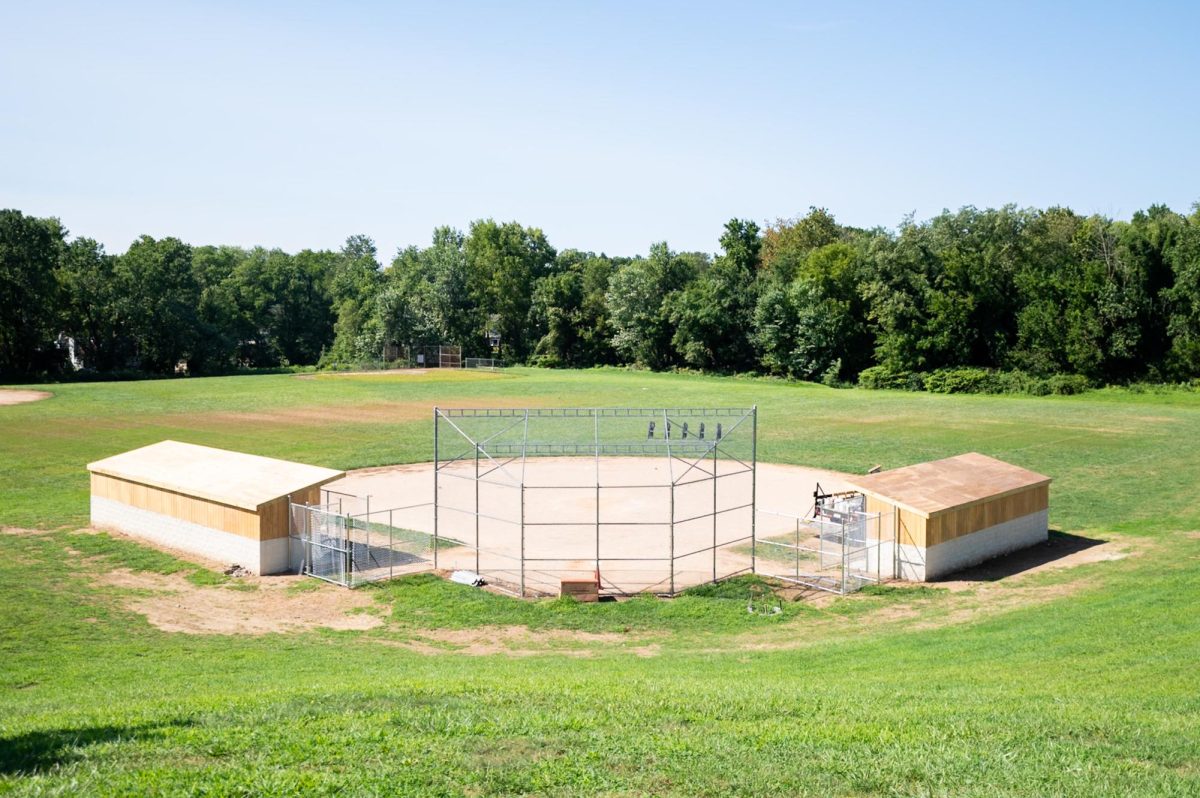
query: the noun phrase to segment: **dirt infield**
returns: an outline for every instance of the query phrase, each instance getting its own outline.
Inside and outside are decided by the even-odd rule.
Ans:
[[[0,406],[14,405],[18,404],[34,402],[50,398],[53,394],[45,391],[18,389],[0,389]]]
[[[521,561],[525,561],[524,580],[528,590],[555,595],[561,579],[587,579],[595,574],[598,559],[602,584],[608,590],[624,593],[671,591],[750,569],[751,493],[758,508],[756,534],[761,538],[788,531],[795,522],[786,515],[803,516],[809,511],[816,482],[830,490],[845,489],[845,474],[809,468],[759,463],[753,485],[748,471],[738,461],[719,460],[716,480],[710,479],[711,460],[697,465],[659,457],[544,457],[506,463],[481,462],[479,483],[474,478],[474,460],[457,462],[439,472],[438,536],[467,544],[455,547],[439,546],[438,568],[476,570],[492,580],[517,586],[521,580]],[[425,463],[355,471],[327,488],[370,499],[371,520],[428,534],[433,533],[433,465]]]

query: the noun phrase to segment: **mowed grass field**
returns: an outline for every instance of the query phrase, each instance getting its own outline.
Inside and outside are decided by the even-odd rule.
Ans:
[[[1200,795],[1200,395],[1103,391],[1076,397],[959,397],[833,389],[768,381],[603,370],[567,372],[516,369],[497,374],[267,376],[51,386],[52,400],[0,408],[0,525],[16,528],[0,536],[0,791],[20,795],[1152,795]],[[1111,558],[948,588],[886,588],[815,604],[787,602],[779,615],[749,614],[740,584],[672,600],[642,599],[588,606],[559,601],[519,602],[421,576],[359,591],[355,612],[377,619],[370,629],[314,629],[283,634],[195,634],[162,631],[137,609],[150,591],[112,581],[111,572],[144,573],[190,586],[179,601],[254,600],[257,588],[121,539],[79,532],[87,523],[86,462],[166,437],[343,468],[430,460],[432,406],[685,406],[758,404],[761,460],[855,471],[978,450],[1052,476],[1052,526],[1065,534],[1103,542]],[[334,601],[336,588],[297,583],[293,600]]]

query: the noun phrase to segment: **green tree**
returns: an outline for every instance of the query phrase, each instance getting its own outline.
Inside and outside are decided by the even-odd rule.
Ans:
[[[115,268],[118,290],[117,313],[124,323],[132,344],[134,358],[142,370],[157,373],[172,373],[179,361],[188,361],[194,353],[202,335],[198,312],[200,289],[192,267],[192,248],[175,238],[156,239],[143,235],[117,260]]]
[[[778,219],[763,232],[761,248],[762,269],[782,283],[789,283],[799,267],[813,250],[834,243],[847,240],[850,231],[840,226],[832,215],[824,208],[811,207],[808,215],[791,219]]]
[[[765,367],[771,372],[808,380],[834,381],[851,378],[870,363],[872,341],[865,321],[867,309],[860,290],[863,261],[856,247],[846,243],[833,243],[811,250],[803,262],[794,270],[795,276],[790,284],[769,280],[755,309],[754,322],[754,339]]]
[[[328,364],[349,363],[381,356],[377,331],[367,331],[366,325],[376,311],[376,299],[381,286],[382,277],[374,243],[368,236],[354,235],[347,239],[332,270],[329,285],[330,298],[335,319],[334,328],[334,341],[321,362]]]
[[[616,265],[608,256],[569,250],[558,254],[554,273],[543,277],[535,287],[532,300],[531,321],[541,336],[535,348],[534,362],[546,366],[586,367],[614,362],[615,355],[609,342],[609,331],[605,294]]]
[[[625,264],[613,274],[606,295],[610,323],[614,331],[612,343],[619,355],[628,361],[656,369],[669,367],[675,360],[671,343],[673,331],[669,316],[670,301],[673,294],[683,289],[696,275],[697,264],[695,259],[681,256],[671,251],[665,241],[651,246],[648,257],[635,259]]]
[[[60,288],[60,310],[59,329],[74,340],[77,356],[85,368],[105,372],[127,367],[133,362],[133,343],[128,335],[120,313],[121,291],[116,272],[116,258],[107,254],[101,244],[89,238],[76,238],[65,247],[56,272]]]
[[[468,268],[468,289],[482,319],[494,319],[501,337],[502,354],[509,360],[523,361],[531,354],[537,338],[531,331],[530,316],[533,289],[537,280],[551,272],[556,254],[540,229],[523,227],[515,222],[500,224],[491,219],[474,221],[464,246]],[[487,330],[479,330],[481,336]]]
[[[668,309],[668,316],[675,328],[671,343],[684,362],[693,367],[724,371],[749,370],[754,364],[754,355],[750,339],[755,303],[761,243],[758,226],[750,221],[734,219],[727,223],[720,242],[724,252],[692,282],[672,297]]]
[[[1170,338],[1170,349],[1166,357],[1166,373],[1176,379],[1200,377],[1200,203],[1198,203],[1167,251],[1167,259],[1172,272],[1172,285],[1164,293],[1168,303],[1168,331]]]
[[[57,368],[61,362],[61,353],[52,345],[60,318],[58,312],[58,286],[55,273],[67,233],[56,219],[42,219],[26,216],[17,210],[0,210],[0,376],[19,376]]]

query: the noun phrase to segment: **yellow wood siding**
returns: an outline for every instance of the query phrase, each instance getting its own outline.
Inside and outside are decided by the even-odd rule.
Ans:
[[[287,537],[289,533],[290,522],[289,509],[289,497],[284,496],[260,506],[259,513],[261,521],[261,539],[268,540]],[[290,495],[291,501],[300,504],[318,504],[320,500],[320,486],[313,486]]]
[[[886,517],[881,520],[883,537],[888,539],[894,532],[900,544],[925,547],[926,519],[919,514],[902,508],[898,508],[885,500],[867,494],[865,508],[867,513],[879,513]],[[887,514],[894,514],[892,518],[887,518]]]
[[[127,505],[252,539],[260,539],[260,519],[258,513],[112,477],[93,473],[91,477],[91,491],[93,496],[109,499]],[[284,514],[286,518],[286,497]]]
[[[926,546],[932,546],[1033,513],[1047,509],[1049,502],[1049,485],[1034,486],[1027,490],[953,509],[935,515],[928,519]]]
[[[1049,485],[1030,487],[1030,489],[952,509],[932,515],[928,520],[916,512],[896,507],[884,499],[869,494],[866,498],[866,512],[871,513],[897,513],[899,521],[897,531],[899,544],[929,547],[1049,508]]]

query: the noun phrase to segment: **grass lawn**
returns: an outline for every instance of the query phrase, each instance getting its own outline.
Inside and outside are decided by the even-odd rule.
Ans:
[[[50,386],[51,400],[0,408],[0,524],[40,532],[0,533],[0,795],[732,795],[1097,796],[1200,795],[1200,394],[1103,391],[1072,397],[966,397],[844,390],[769,381],[600,370],[569,372],[516,369],[498,373],[266,376]],[[421,575],[359,591],[373,628],[264,635],[204,635],[163,632],[130,606],[147,593],[104,578],[116,569],[174,578],[200,596],[257,595],[232,579],[117,538],[76,532],[87,523],[87,462],[168,437],[344,469],[430,459],[433,405],[448,406],[759,405],[760,459],[858,472],[977,450],[1053,476],[1051,526],[1073,535],[1118,542],[1125,557],[1009,578],[960,590],[886,587],[817,605],[785,601],[779,614],[747,614],[746,583],[677,598],[585,605],[561,601],[518,602]],[[328,601],[336,587],[303,584],[289,591],[296,600]]]

